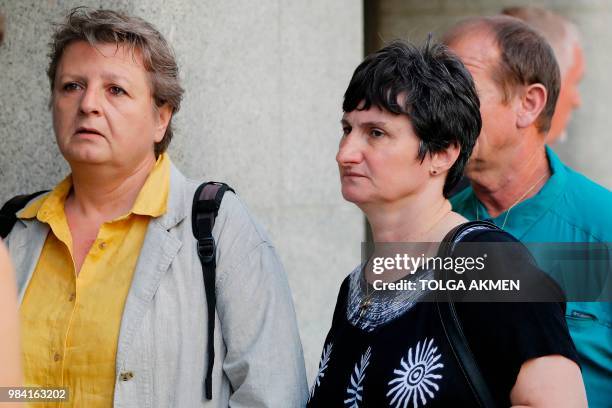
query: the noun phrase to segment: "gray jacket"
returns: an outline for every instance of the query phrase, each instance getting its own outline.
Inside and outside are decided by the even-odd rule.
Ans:
[[[196,252],[196,242],[191,231],[191,211],[193,195],[199,183],[186,178],[172,165],[167,213],[150,221],[126,301],[121,323],[116,360],[114,407],[165,407],[180,408],[203,407],[300,407],[305,405],[307,390],[303,357],[291,294],[284,270],[267,235],[252,217],[238,197],[231,193],[225,194],[213,231],[217,247],[217,310],[214,342],[216,354],[213,375],[213,401],[204,400],[204,383],[207,354],[207,316],[201,264]],[[16,268],[20,302],[28,285],[48,233],[48,226],[33,219],[18,222],[6,241]]]

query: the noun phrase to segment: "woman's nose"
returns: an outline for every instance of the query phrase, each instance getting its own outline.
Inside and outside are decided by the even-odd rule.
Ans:
[[[97,114],[101,111],[100,104],[100,97],[97,91],[96,91],[90,87],[85,89],[82,95],[79,108],[82,113],[87,114]]]
[[[339,165],[345,165],[353,163],[357,163],[361,161],[363,156],[362,147],[358,137],[354,133],[350,133],[345,135],[340,143],[338,152],[336,156],[336,160]]]

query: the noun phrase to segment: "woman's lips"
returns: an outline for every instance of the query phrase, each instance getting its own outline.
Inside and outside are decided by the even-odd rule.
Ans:
[[[365,178],[366,176],[362,174],[350,172],[345,172],[347,173],[343,173],[342,176],[344,178]]]
[[[92,136],[103,136],[101,132],[97,131],[98,130],[94,128],[80,127],[76,130],[75,134],[79,135]]]

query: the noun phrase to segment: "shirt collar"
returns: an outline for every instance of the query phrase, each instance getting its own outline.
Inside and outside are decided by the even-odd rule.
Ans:
[[[132,208],[131,213],[156,217],[163,215],[167,210],[168,196],[170,181],[170,162],[167,153],[163,153],[159,157],[153,169],[149,175],[145,183],[140,191]]]
[[[163,153],[157,160],[155,165],[141,189],[131,210],[126,216],[130,214],[136,214],[154,217],[158,217],[162,215],[167,211],[168,195],[170,180],[170,163],[167,153]],[[54,217],[58,216],[60,211],[63,213],[65,201],[72,187],[72,178],[70,174],[47,195],[40,197],[30,204],[18,214],[19,218],[24,219],[28,219],[36,217],[39,221],[47,223]]]
[[[504,230],[521,240],[535,223],[553,204],[564,190],[567,179],[567,170],[553,150],[546,146],[546,153],[551,171],[551,176],[537,194],[519,203],[508,212],[504,212],[495,218],[491,218],[485,207],[477,198],[471,186],[460,193],[452,200],[455,209],[469,219],[491,220],[499,227],[504,226]]]
[[[50,193],[36,199],[17,215],[22,219],[26,219],[37,218],[39,221],[47,223],[53,218],[58,215],[58,210],[63,212],[65,200],[72,187],[72,179],[70,174],[65,179],[60,182]]]

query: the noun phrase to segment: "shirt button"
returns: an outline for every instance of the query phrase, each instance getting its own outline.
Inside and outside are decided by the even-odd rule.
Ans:
[[[69,299],[69,303],[70,302],[74,301],[76,297],[75,293],[71,293],[69,296],[68,301]]]
[[[133,378],[134,375],[133,372],[129,371],[128,372],[124,372],[120,373],[120,380],[123,381],[128,381]]]
[[[98,248],[99,246],[100,251],[101,250],[105,249],[107,244],[105,244],[107,243],[103,241],[101,243],[100,241]]]
[[[60,354],[56,352],[53,357],[54,361],[60,361],[61,357],[61,355]]]

